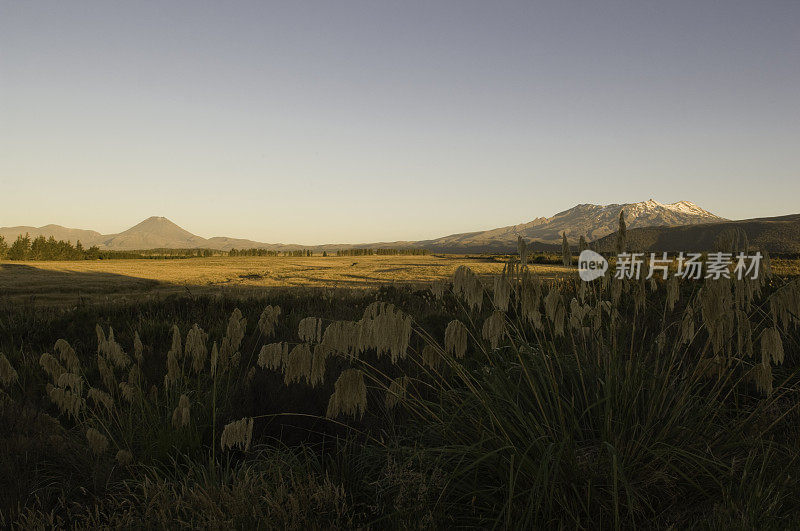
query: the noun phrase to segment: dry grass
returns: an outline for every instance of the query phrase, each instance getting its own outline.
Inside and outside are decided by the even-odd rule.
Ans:
[[[496,279],[459,266],[446,286],[435,284],[427,291],[389,289],[377,293],[353,290],[335,307],[305,290],[284,290],[283,296],[237,301],[186,298],[159,302],[157,310],[115,305],[80,308],[70,312],[33,311],[34,322],[11,316],[0,320],[5,356],[0,355],[0,421],[9,426],[28,419],[16,412],[33,404],[60,416],[78,440],[63,473],[44,458],[50,439],[34,433],[41,448],[30,462],[32,443],[0,436],[0,478],[12,478],[19,469],[23,487],[0,499],[0,527],[65,527],[64,522],[83,522],[75,527],[164,527],[166,522],[182,521],[186,527],[369,528],[381,521],[435,528],[641,527],[790,528],[786,515],[798,514],[797,349],[800,326],[800,281],[775,277],[754,281],[719,280],[650,282],[606,277],[591,284],[572,278],[546,282],[510,261]],[[303,485],[288,485],[285,497],[269,489],[295,474],[311,487],[306,501]],[[66,337],[36,349],[30,340],[62,328]],[[77,478],[85,497],[60,486],[59,477]],[[38,319],[51,313],[61,325]],[[259,466],[278,473],[260,477]],[[6,480],[0,494],[19,482]],[[227,301],[224,314],[213,307]],[[297,469],[286,459],[297,455]]]
[[[129,260],[20,262],[0,261],[0,300],[13,303],[24,302],[44,306],[71,306],[82,302],[139,301],[174,294],[206,295],[232,292],[238,295],[253,295],[275,288],[291,288],[298,287],[367,289],[390,283],[421,285],[451,278],[459,266],[465,266],[484,279],[502,272],[503,261],[490,258],[470,258],[454,255],[433,256],[299,257],[218,257],[177,260]],[[773,259],[773,270],[780,276],[800,276],[800,260]],[[572,269],[560,265],[530,264],[531,271],[540,278],[555,278]]]
[[[479,276],[502,272],[503,263],[490,258],[477,259],[454,256],[366,256],[362,257],[218,257],[177,260],[128,260],[16,262],[0,261],[0,297],[10,301],[32,300],[41,305],[74,304],[82,300],[87,301],[133,299],[177,293],[205,294],[231,290],[259,291],[265,288],[287,287],[370,288],[389,283],[422,284],[450,278],[459,266],[466,265]],[[554,277],[567,272],[568,268],[552,265],[535,265],[534,272],[545,277]]]
[[[800,276],[800,259],[786,259],[776,258],[772,260],[772,266],[773,270],[777,275],[791,277]]]

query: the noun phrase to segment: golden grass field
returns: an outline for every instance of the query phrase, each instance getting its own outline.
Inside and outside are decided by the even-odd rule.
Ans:
[[[137,259],[78,261],[0,261],[0,302],[30,302],[41,305],[55,305],[137,299],[163,296],[176,293],[195,295],[224,294],[248,295],[276,288],[346,288],[365,289],[393,283],[418,285],[449,278],[459,266],[466,265],[481,276],[502,272],[504,263],[501,257],[469,257],[453,255],[421,256],[301,257],[219,257],[163,260]],[[552,278],[575,271],[560,265],[534,264],[529,267],[544,278]],[[776,259],[772,266],[777,274],[792,276],[800,274],[800,261]]]
[[[62,304],[159,296],[174,293],[202,294],[232,292],[257,292],[265,289],[295,287],[340,288],[371,288],[390,283],[420,284],[451,277],[456,268],[464,264],[480,275],[501,272],[504,264],[501,259],[427,255],[423,256],[303,257],[220,257],[162,260],[119,260],[22,262],[0,261],[0,297],[6,301],[31,301],[38,304]],[[555,265],[534,265],[534,270],[547,278],[567,273],[571,269]]]

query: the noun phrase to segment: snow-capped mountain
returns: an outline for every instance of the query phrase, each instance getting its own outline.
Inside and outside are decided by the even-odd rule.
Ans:
[[[527,240],[545,243],[560,243],[562,233],[566,233],[569,243],[576,243],[582,235],[589,241],[596,240],[617,230],[620,211],[624,211],[627,228],[654,226],[676,226],[715,222],[725,220],[689,201],[666,204],[651,200],[636,203],[603,205],[581,204],[548,218],[540,217],[526,223],[479,232],[457,234],[423,242],[426,246],[437,247],[479,247],[486,248],[507,246],[521,236]]]

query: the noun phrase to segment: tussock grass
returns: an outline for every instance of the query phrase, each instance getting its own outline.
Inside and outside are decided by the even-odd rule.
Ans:
[[[0,414],[11,429],[0,437],[0,471],[18,482],[0,483],[0,524],[21,526],[226,527],[580,527],[790,527],[800,507],[798,434],[800,283],[774,276],[755,282],[710,281],[695,283],[624,281],[607,277],[588,284],[569,278],[542,280],[523,261],[509,260],[488,283],[467,267],[455,269],[451,284],[438,281],[429,288],[389,287],[375,292],[277,292],[265,298],[186,297],[132,304],[86,306],[67,311],[20,306],[0,310]]]

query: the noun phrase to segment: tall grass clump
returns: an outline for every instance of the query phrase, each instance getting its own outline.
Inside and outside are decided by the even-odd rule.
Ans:
[[[444,470],[450,481],[439,499],[457,523],[470,526],[535,527],[544,525],[625,527],[657,522],[672,526],[726,503],[741,462],[753,463],[754,444],[776,458],[760,462],[759,478],[764,488],[784,489],[797,465],[796,454],[774,432],[796,413],[796,357],[788,362],[784,343],[796,354],[800,288],[797,281],[784,283],[765,277],[758,281],[710,280],[697,284],[604,278],[589,284],[574,279],[544,284],[523,266],[510,264],[491,294],[469,270],[457,270],[452,287],[458,315],[445,329],[442,343],[426,329],[417,326],[402,345],[410,354],[393,353],[390,366],[366,355],[380,343],[396,339],[396,324],[391,318],[385,327],[373,328],[363,320],[347,328],[332,322],[338,340],[330,345],[354,367],[343,372],[332,396],[327,416],[348,415],[362,419],[365,410],[381,418],[394,408],[393,420],[402,418],[401,433],[413,440],[413,453]],[[784,510],[774,505],[738,507],[745,518],[786,516]],[[356,373],[385,403],[365,399],[371,393],[353,383]],[[695,515],[686,515],[686,500],[691,500]],[[349,408],[338,407],[344,396],[352,401]],[[339,337],[346,328],[350,337]]]

